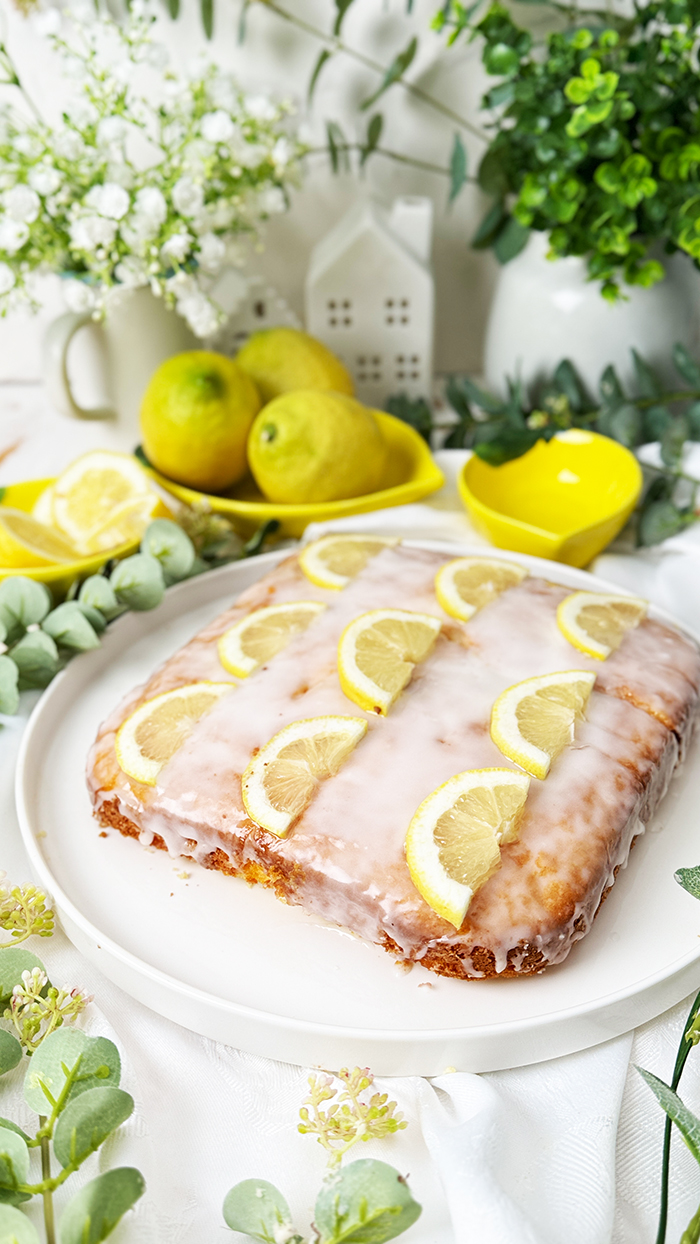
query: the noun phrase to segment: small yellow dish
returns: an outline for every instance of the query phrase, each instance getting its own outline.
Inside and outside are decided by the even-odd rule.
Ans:
[[[51,590],[56,600],[62,599],[76,579],[84,579],[100,570],[105,562],[114,558],[122,559],[138,551],[140,541],[129,542],[110,550],[69,562],[64,562],[42,567],[0,567],[0,580],[16,575],[20,575],[45,583]],[[6,486],[0,500],[0,504],[27,512],[31,512],[40,495],[56,481],[53,477],[22,482]],[[154,511],[154,517],[173,517],[162,501]]]
[[[215,495],[205,494],[171,481],[150,467],[150,473],[163,489],[192,507],[206,501],[212,510],[228,517],[242,535],[249,536],[268,520],[277,519],[280,523],[280,535],[299,537],[310,523],[335,519],[413,502],[439,489],[444,483],[444,477],[434,461],[426,442],[414,429],[400,420],[383,412],[375,411],[388,447],[386,472],[382,489],[373,493],[340,501],[295,505],[271,503],[265,500],[250,477],[234,488],[229,495]]]
[[[618,534],[634,509],[642,487],[642,471],[633,453],[608,437],[576,428],[558,434],[548,442],[541,440],[523,456],[495,468],[474,455],[466,463],[459,477],[459,493],[476,527],[498,547],[558,561],[577,567],[585,566]]]

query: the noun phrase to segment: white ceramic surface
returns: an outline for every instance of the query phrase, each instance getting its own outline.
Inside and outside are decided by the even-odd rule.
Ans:
[[[17,808],[26,846],[40,880],[52,894],[66,932],[78,949],[130,994],[182,1025],[219,1041],[272,1058],[309,1065],[371,1065],[376,1074],[437,1074],[449,1067],[481,1072],[543,1060],[596,1044],[652,1018],[700,986],[700,906],[672,879],[675,868],[697,864],[700,854],[697,819],[700,779],[697,748],[691,755],[586,938],[563,965],[524,980],[460,982],[440,978],[418,967],[406,973],[382,950],[277,901],[271,893],[111,834],[102,838],[91,815],[84,779],[85,756],[99,723],[120,697],[285,554],[271,553],[172,587],[158,612],[127,615],[112,627],[100,649],[77,658],[42,697],[27,727],[17,772]],[[609,586],[582,571],[525,557],[519,559],[534,571],[576,587]],[[479,555],[484,549],[424,542],[423,546]]]

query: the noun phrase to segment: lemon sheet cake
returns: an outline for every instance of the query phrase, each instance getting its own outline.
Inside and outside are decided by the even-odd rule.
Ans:
[[[466,978],[533,973],[562,960],[587,930],[638,834],[651,817],[690,741],[699,712],[700,656],[694,643],[673,628],[647,618],[644,602],[577,592],[492,559],[457,559],[399,543],[349,545],[334,567],[334,545],[319,544],[280,563],[123,701],[101,727],[89,756],[86,780],[100,824],[274,890],[277,895],[441,974]]]

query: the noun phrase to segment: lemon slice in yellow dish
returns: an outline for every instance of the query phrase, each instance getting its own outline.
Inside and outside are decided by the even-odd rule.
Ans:
[[[219,658],[225,669],[238,677],[245,677],[287,647],[293,637],[305,631],[314,619],[328,607],[323,603],[311,601],[297,601],[258,609],[247,615],[222,635],[218,644]]]
[[[99,450],[84,455],[73,462],[53,484],[52,510],[54,523],[83,554],[96,553],[113,548],[126,541],[139,538],[159,503],[159,498],[151,487],[149,479],[136,460],[128,454]]]
[[[279,732],[260,750],[247,767],[242,777],[242,799],[248,816],[261,827],[280,837],[285,836],[290,827],[310,803],[320,782],[335,775],[365,733],[368,725],[364,719],[344,716],[325,716],[293,722]]]
[[[505,590],[518,584],[527,576],[527,570],[519,565],[505,561],[478,557],[457,558],[444,565],[435,575],[435,590],[439,604],[449,615],[465,621],[470,619],[477,611],[493,600]]]
[[[305,546],[300,552],[299,563],[306,577],[317,586],[339,590],[344,588],[365,566],[369,560],[385,548],[400,543],[399,539],[353,535],[328,535]]]
[[[202,681],[180,687],[146,701],[127,718],[117,732],[115,747],[117,760],[122,770],[133,779],[148,785],[155,785],[159,773],[186,740],[197,722],[210,711],[222,696],[233,690],[235,684]]]
[[[628,630],[635,628],[646,617],[648,602],[638,598],[580,591],[568,596],[560,603],[557,612],[557,622],[562,633],[573,646],[591,656],[604,660],[618,648]]]
[[[542,779],[546,777],[552,760],[573,740],[576,720],[582,717],[595,680],[595,674],[580,670],[568,670],[528,679],[509,688],[500,695],[493,705],[491,717],[491,737],[503,754],[533,776]]]
[[[360,616],[348,625],[341,636],[338,649],[338,669],[342,690],[349,699],[367,711],[385,715],[400,693],[411,679],[415,665],[423,661],[431,652],[441,628],[441,620],[433,615],[395,609],[373,610]]]
[[[78,556],[76,549],[62,534],[38,521],[26,512],[3,506],[0,510],[0,566],[14,568],[34,568],[75,561]]]
[[[406,836],[406,858],[414,885],[432,909],[459,929],[474,895],[501,866],[501,844],[516,840],[530,781],[526,775],[507,769],[494,768],[468,771],[455,775],[426,798],[413,817]]]

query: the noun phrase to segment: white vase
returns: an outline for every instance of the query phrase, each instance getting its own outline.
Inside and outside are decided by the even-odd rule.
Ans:
[[[606,365],[613,362],[623,383],[633,383],[632,347],[657,369],[668,384],[679,382],[671,364],[671,351],[677,340],[697,352],[700,305],[700,278],[690,260],[680,254],[665,258],[666,278],[649,289],[623,286],[626,299],[610,305],[600,294],[600,282],[587,280],[585,259],[574,257],[547,261],[548,237],[534,232],[522,253],[501,269],[487,327],[484,369],[487,387],[495,393],[505,394],[505,376],[519,376],[527,386],[551,374],[563,357],[571,360],[592,396],[597,396],[599,378]]]
[[[46,335],[44,360],[46,385],[53,404],[64,414],[85,420],[104,420],[109,422],[109,444],[130,451],[139,441],[139,415],[142,396],[154,371],[169,356],[201,346],[183,319],[147,288],[117,289],[109,297],[104,321],[95,323],[89,314],[66,313],[53,322]],[[77,400],[73,386],[80,378],[69,372],[68,353],[73,338],[82,330],[85,341],[80,343],[79,366],[86,371],[102,371],[108,398],[106,404],[87,406]]]

